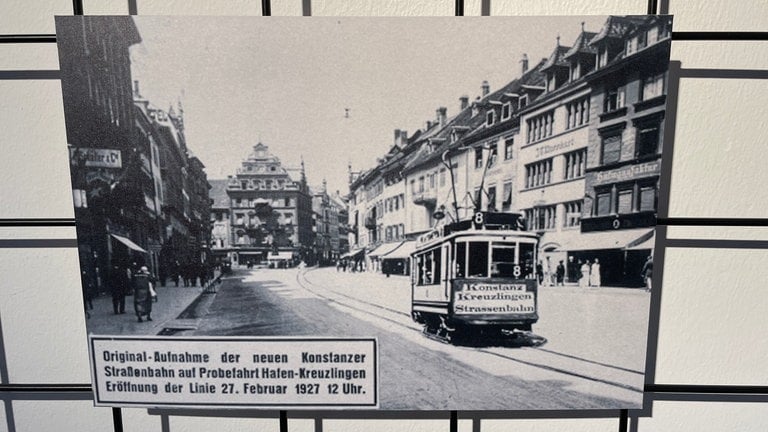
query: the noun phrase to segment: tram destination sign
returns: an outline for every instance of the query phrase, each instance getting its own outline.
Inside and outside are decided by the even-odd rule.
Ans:
[[[535,292],[529,290],[529,284],[522,282],[502,282],[492,283],[470,280],[455,280],[453,303],[454,313],[458,315],[488,315],[492,314],[507,315],[530,315],[536,313],[536,303]]]
[[[169,409],[242,410],[225,416],[251,415],[253,410],[525,411],[642,409],[650,309],[651,241],[638,241],[654,226],[659,198],[663,121],[672,21],[670,16],[335,17],[165,16],[84,16],[56,16],[56,37],[66,133],[59,146],[67,148],[78,239],[74,275],[81,283],[83,301],[73,313],[83,317],[83,353],[88,349],[96,405]],[[568,82],[551,79],[552,70],[572,68]],[[632,238],[626,230],[603,225],[618,220],[620,228],[649,227]],[[617,94],[604,89],[641,89]],[[640,98],[655,99],[636,110]],[[610,121],[599,118],[611,109]]]

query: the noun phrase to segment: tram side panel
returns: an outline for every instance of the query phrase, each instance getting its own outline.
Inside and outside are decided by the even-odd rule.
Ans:
[[[424,315],[439,315],[448,316],[450,312],[451,291],[450,286],[450,245],[444,244],[413,255],[412,260],[413,266],[412,273],[412,310],[414,319],[422,323]]]

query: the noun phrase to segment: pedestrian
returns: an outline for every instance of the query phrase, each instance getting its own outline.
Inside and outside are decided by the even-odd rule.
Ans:
[[[590,268],[591,268],[589,260],[585,261],[587,262],[582,262],[580,268],[581,276],[579,280],[579,285],[581,288],[585,288],[589,286],[590,272]]]
[[[84,306],[86,318],[90,318],[90,310],[93,310],[93,304],[92,300],[94,296],[95,288],[93,281],[89,274],[86,270],[82,270],[81,275],[81,282],[84,302]]]
[[[539,284],[541,285],[543,281],[544,277],[543,272],[543,266],[540,260],[536,265],[536,276]]]
[[[152,307],[152,283],[153,281],[146,266],[142,266],[138,272],[134,276],[134,307],[138,322],[143,322],[142,316],[146,315],[146,321],[152,321],[151,315]]]
[[[591,267],[590,280],[590,286],[601,287],[601,273],[600,266],[598,258],[595,258],[595,260]]]
[[[562,260],[560,260],[558,265],[556,269],[556,285],[560,285],[564,286],[565,267]]]
[[[645,283],[646,288],[646,292],[651,292],[652,286],[653,261],[652,254],[647,257],[647,258],[645,263],[641,271],[641,276]]]
[[[124,269],[117,265],[113,265],[110,275],[110,289],[112,298],[113,312],[115,314],[123,314],[125,311],[125,298],[128,292],[128,287],[130,282],[129,269]]]

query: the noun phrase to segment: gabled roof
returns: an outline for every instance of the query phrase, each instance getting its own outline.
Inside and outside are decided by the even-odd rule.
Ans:
[[[589,44],[592,39],[597,35],[597,33],[584,31],[582,30],[571,48],[565,53],[564,58],[566,59],[571,57],[577,54],[591,54],[593,55],[597,53],[597,49]]]
[[[606,20],[601,30],[589,42],[590,46],[606,38],[613,38],[618,39],[623,38],[628,31],[632,30],[635,26],[643,23],[645,17],[639,16],[609,16]]]
[[[542,67],[541,70],[545,71],[550,68],[555,66],[568,67],[569,65],[567,61],[565,61],[564,56],[571,48],[566,46],[557,45],[555,49]]]
[[[227,179],[209,179],[208,181],[211,186],[209,193],[209,196],[212,200],[212,204],[211,208],[229,208],[230,204],[230,201],[226,191],[227,187],[228,181]]]

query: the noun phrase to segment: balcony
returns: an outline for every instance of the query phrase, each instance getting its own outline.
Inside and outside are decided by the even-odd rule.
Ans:
[[[435,208],[437,199],[436,196],[435,189],[431,189],[426,191],[418,192],[412,194],[412,202],[417,205],[421,205],[426,207],[430,207]]]

